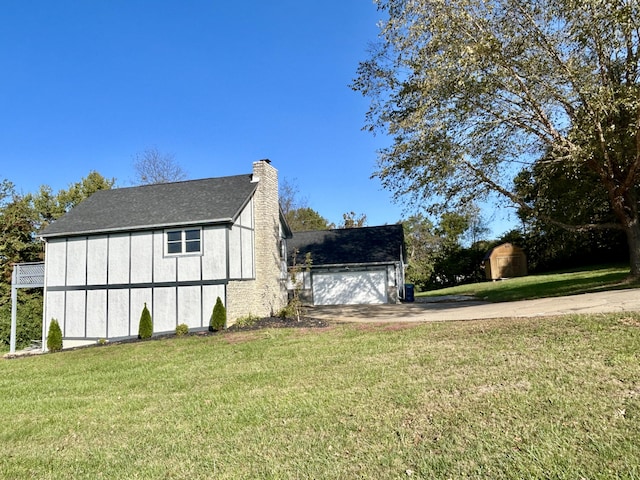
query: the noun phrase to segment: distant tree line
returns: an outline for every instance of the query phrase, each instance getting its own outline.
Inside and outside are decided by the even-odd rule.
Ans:
[[[448,213],[435,225],[432,221],[420,214],[412,216],[402,222],[404,228],[408,267],[406,273],[407,282],[415,284],[418,291],[422,291],[469,283],[485,281],[484,260],[491,249],[503,243],[508,242],[523,248],[527,256],[528,269],[530,273],[539,273],[556,270],[578,268],[591,265],[624,263],[628,261],[625,234],[616,230],[606,231],[568,231],[555,225],[541,222],[524,222],[522,228],[512,230],[495,239],[489,239],[482,219],[473,219],[474,215],[469,213],[464,214]]]

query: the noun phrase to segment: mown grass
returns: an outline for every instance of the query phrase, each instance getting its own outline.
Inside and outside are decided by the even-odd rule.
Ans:
[[[626,280],[629,275],[629,268],[621,266],[590,267],[573,271],[555,272],[508,279],[494,282],[489,281],[418,293],[417,296],[462,295],[470,295],[493,302],[512,301],[560,296],[623,288],[638,287],[638,283],[630,283]]]
[[[0,415],[0,478],[77,479],[116,478],[328,479],[435,478],[640,478],[640,314],[627,314],[403,325],[343,325],[315,330],[279,329],[230,333],[209,337],[186,337],[93,348],[0,362]]]

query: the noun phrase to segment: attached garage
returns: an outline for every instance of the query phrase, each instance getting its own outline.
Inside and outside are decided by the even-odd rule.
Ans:
[[[313,293],[313,301],[315,305],[365,304],[381,304],[388,303],[387,280],[387,272],[385,268],[381,270],[363,271],[325,272],[313,273],[311,277]]]
[[[296,264],[298,269],[305,264],[306,254],[310,255],[311,265],[308,271],[303,271],[297,278],[303,278],[303,286],[299,296],[308,304],[317,305],[374,304],[395,303],[399,301],[404,291],[404,238],[402,225],[384,225],[386,226],[300,232],[294,232],[292,237],[287,243],[290,269]],[[290,282],[289,287],[291,292],[294,287]]]

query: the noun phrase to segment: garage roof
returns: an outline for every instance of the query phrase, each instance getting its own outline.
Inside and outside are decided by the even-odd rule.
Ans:
[[[292,238],[287,241],[289,256],[289,265],[293,264],[293,253],[297,251],[296,264],[300,265],[304,263],[306,254],[310,252],[313,266],[352,264],[381,263],[390,263],[400,261],[404,256],[404,237],[402,224],[358,228],[294,232]]]

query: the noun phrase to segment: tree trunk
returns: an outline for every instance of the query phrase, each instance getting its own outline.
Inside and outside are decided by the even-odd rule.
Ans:
[[[626,230],[629,252],[630,276],[632,279],[636,279],[640,278],[640,224],[637,218],[627,224]]]

